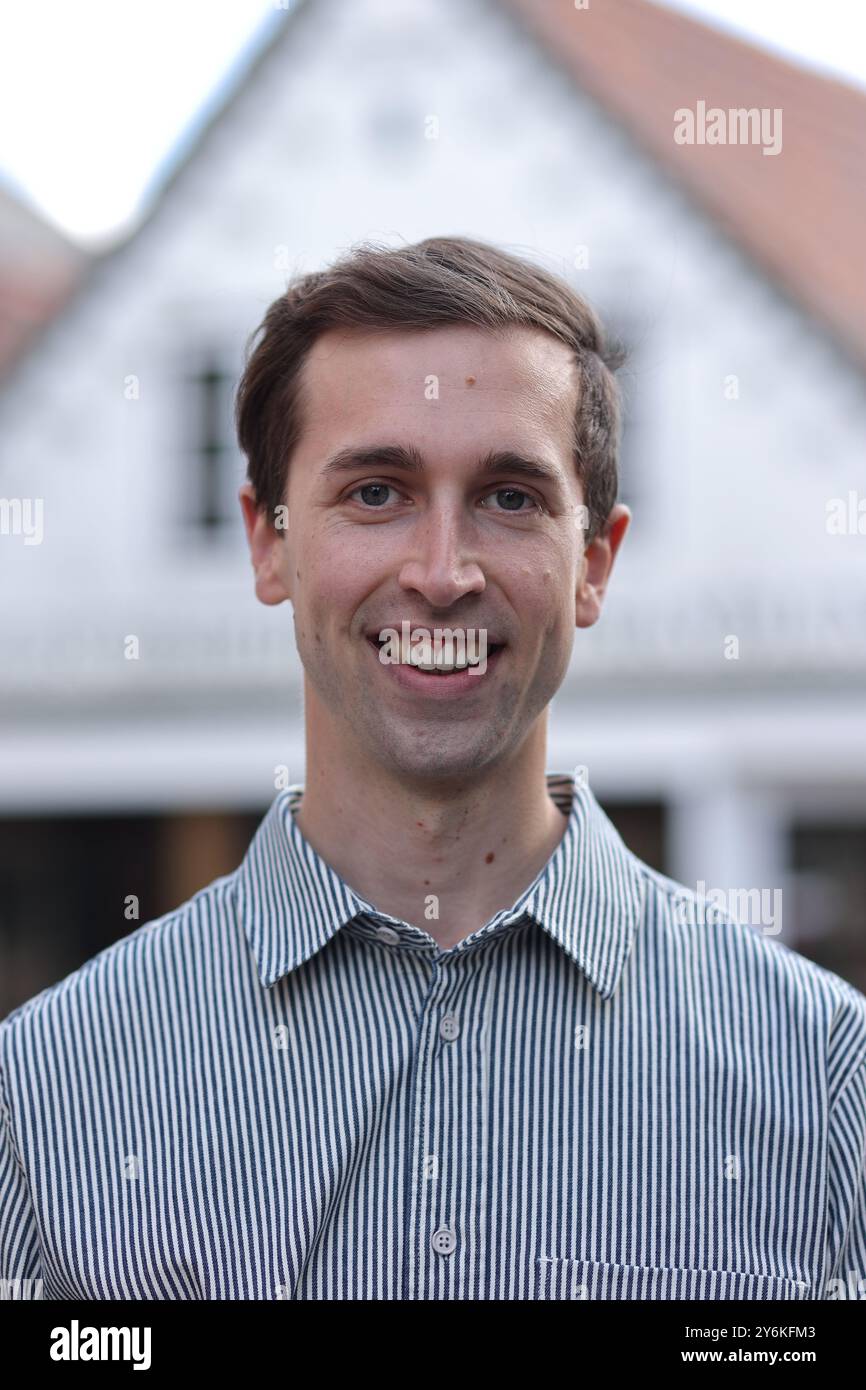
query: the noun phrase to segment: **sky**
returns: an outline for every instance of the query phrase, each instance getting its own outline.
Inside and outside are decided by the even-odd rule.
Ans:
[[[155,0],[133,7],[110,0],[38,0],[9,0],[0,10],[0,180],[71,239],[91,251],[100,251],[130,233],[168,166],[191,140],[232,78],[283,17],[293,0]],[[866,87],[866,5],[856,0],[655,0],[721,25],[807,65]]]

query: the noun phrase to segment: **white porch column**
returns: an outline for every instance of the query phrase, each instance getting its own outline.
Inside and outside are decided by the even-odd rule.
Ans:
[[[668,811],[668,840],[671,877],[693,889],[702,881],[710,889],[766,890],[772,895],[773,890],[784,888],[786,856],[786,821],[780,799],[770,792],[730,783],[710,783],[698,790],[684,788],[672,795]]]

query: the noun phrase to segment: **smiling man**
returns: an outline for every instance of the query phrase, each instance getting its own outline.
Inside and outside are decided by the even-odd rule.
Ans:
[[[442,947],[452,947],[513,902],[551,856],[567,826],[545,783],[547,709],[569,666],[575,628],[596,622],[612,561],[629,521],[626,507],[613,506],[604,535],[584,549],[585,502],[573,457],[579,374],[571,347],[533,325],[502,325],[496,333],[468,323],[413,330],[331,328],[315,340],[304,366],[299,404],[304,423],[278,503],[260,509],[261,481],[245,485],[242,497],[259,598],[266,603],[292,602],[298,649],[305,669],[306,788],[296,822],[306,838],[352,886],[384,912],[427,931]],[[485,672],[424,673],[410,662],[382,662],[378,636],[405,623],[411,632],[441,627],[483,634],[489,651]],[[240,429],[255,470],[265,420],[255,402],[277,340],[260,348],[241,396]],[[599,428],[608,440],[608,468],[614,463],[615,399],[607,369],[597,355]],[[598,332],[587,314],[584,333]]]
[[[611,354],[593,312],[566,284],[539,267],[474,240],[439,237],[405,248],[358,247],[328,269],[299,279],[268,309],[239,386],[236,423],[250,471],[240,497],[260,601],[291,604],[305,680],[306,776],[274,799],[240,867],[164,918],[142,926],[0,1025],[0,1277],[43,1282],[46,1297],[194,1299],[809,1299],[866,1295],[866,999],[837,976],[712,909],[630,853],[583,778],[546,771],[547,710],[569,667],[575,631],[596,623],[630,513],[617,500],[618,405]],[[429,644],[437,629],[454,645]]]

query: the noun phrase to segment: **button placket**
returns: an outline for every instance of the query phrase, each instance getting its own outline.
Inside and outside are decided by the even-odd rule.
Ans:
[[[461,1034],[461,1021],[446,1002],[455,985],[451,968],[455,958],[438,956],[432,959],[433,974],[419,1018],[418,1055],[411,1112],[413,1117],[410,1188],[407,1209],[409,1224],[404,1298],[426,1298],[435,1295],[444,1270],[452,1268],[451,1256],[459,1249],[458,1226],[454,1204],[457,1194],[444,1186],[444,1178],[454,1160],[453,1147],[457,1118],[454,1113],[455,1089],[453,1069],[460,1059],[449,1055]]]

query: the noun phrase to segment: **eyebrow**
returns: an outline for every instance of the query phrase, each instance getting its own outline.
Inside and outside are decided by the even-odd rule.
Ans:
[[[349,473],[367,467],[399,470],[416,474],[426,471],[423,456],[416,447],[397,445],[373,445],[360,447],[348,446],[329,458],[322,467],[322,475]],[[540,459],[526,456],[511,450],[488,451],[478,461],[476,472],[478,477],[519,476],[559,486],[562,482],[562,475],[557,467]]]

